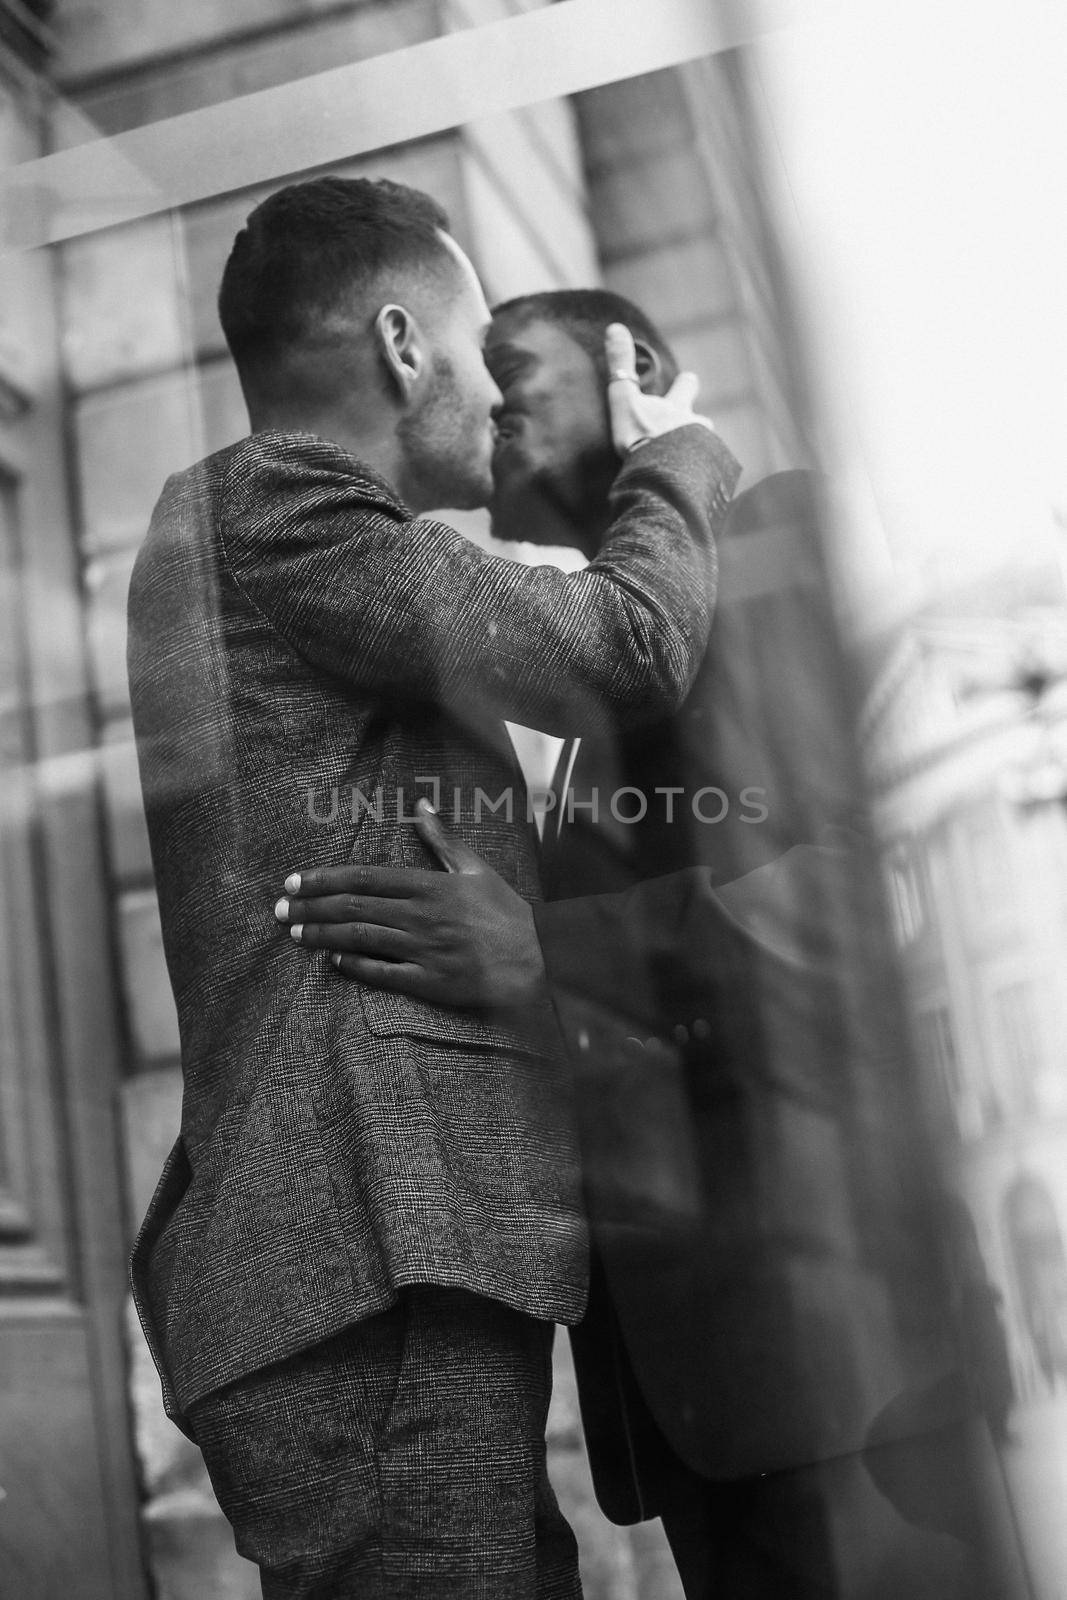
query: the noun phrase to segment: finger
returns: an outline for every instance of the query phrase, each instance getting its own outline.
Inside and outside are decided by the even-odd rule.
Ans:
[[[307,948],[333,950],[393,961],[409,960],[415,952],[414,943],[410,935],[401,930],[356,922],[339,924],[293,924],[289,932],[295,941]]]
[[[490,870],[480,856],[449,832],[429,802],[421,798],[416,805],[415,828],[423,842],[439,859],[446,871],[454,873],[477,874]]]
[[[380,898],[347,894],[312,896],[295,896],[279,900],[275,907],[275,915],[278,921],[290,924],[316,924],[335,925],[349,923],[364,923],[400,929],[410,928],[412,906],[410,898]],[[424,874],[438,881],[439,874]]]
[[[446,871],[457,872],[461,870],[455,847],[458,841],[453,840],[438,815],[429,802],[422,798],[416,803],[415,829],[421,840],[437,858]]]
[[[686,370],[677,376],[667,392],[666,399],[682,409],[687,410],[692,409],[700,389],[700,380],[696,374]]]
[[[634,399],[640,392],[631,383],[613,382],[608,385],[607,395],[612,442],[617,452],[624,456],[630,447],[645,431],[639,424],[635,415]]]
[[[331,959],[335,969],[343,975],[372,987],[393,992],[404,993],[416,998],[427,998],[427,985],[424,970],[413,963],[381,961],[362,956],[339,953]]]
[[[336,952],[330,959],[334,968],[345,977],[358,979],[361,958]]]
[[[292,873],[285,879],[285,891],[291,895],[299,894],[314,896],[347,893],[381,896],[405,897],[417,893],[419,888],[418,879],[433,876],[429,873],[350,862],[338,865],[313,868]]]
[[[623,323],[611,323],[605,331],[605,353],[609,377],[609,386],[616,381],[623,381],[632,385],[638,383],[635,342],[630,331]]]

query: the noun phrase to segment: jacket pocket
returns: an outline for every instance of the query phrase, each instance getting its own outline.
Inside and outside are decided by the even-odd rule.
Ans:
[[[481,1010],[447,1007],[360,985],[360,998],[368,1030],[378,1038],[407,1038],[477,1054],[503,1052],[525,1056],[553,1056],[559,1053],[560,1040],[552,1006],[547,1001],[520,1009]]]

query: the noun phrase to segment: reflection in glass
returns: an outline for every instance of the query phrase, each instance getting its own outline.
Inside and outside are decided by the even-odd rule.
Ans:
[[[827,469],[824,500],[723,534],[719,611],[692,715],[629,744],[614,728],[568,755],[571,794],[637,781],[724,793],[730,817],[664,832],[621,825],[590,842],[577,827],[545,869],[552,895],[599,894],[692,870],[715,898],[717,946],[701,922],[663,939],[650,911],[626,1004],[592,1025],[580,960],[559,988],[573,1046],[608,1029],[579,1082],[590,1203],[603,1232],[596,1271],[646,1278],[622,1381],[636,1383],[659,1449],[663,1415],[700,1456],[690,1418],[713,1398],[722,1460],[696,1476],[738,1477],[803,1463],[826,1561],[846,1598],[1015,1592],[1018,1534],[1036,1595],[1054,1596],[1067,1564],[1053,1491],[1067,1472],[1067,1299],[1062,964],[1067,912],[1063,714],[1064,596],[1060,572],[1020,562],[956,589],[942,552],[922,603],[873,605],[872,518],[852,445],[815,452],[845,394],[809,396],[834,363],[836,324],[811,312],[791,221],[759,156],[757,103],[781,131],[785,178],[815,239],[804,131],[789,123],[774,70],[739,53],[529,106],[342,165],[426,187],[446,203],[492,299],[601,280],[643,305],[703,382],[702,404],[745,467],[742,492],[786,469]],[[221,263],[242,217],[287,171],[283,151],[271,184],[60,245],[57,312],[73,509],[67,544],[84,577],[82,603],[102,761],[102,806],[118,977],[111,1003],[126,1019],[130,1210],[141,1216],[176,1120],[177,1042],[137,783],[123,649],[129,569],[164,477],[244,435],[248,424],[213,309]],[[112,133],[230,100],[245,92],[307,77],[310,117],[315,72],[534,7],[501,5],[312,7],[298,22],[274,5],[141,7],[136,26],[73,0],[62,12],[63,76],[78,111],[56,115],[56,147],[83,141],[86,117]],[[677,1594],[662,1548],[603,1530],[583,1476],[571,1377],[562,1368],[552,1456],[589,1546],[587,1593]],[[181,1522],[171,1493],[186,1492],[218,1535],[196,1456],[162,1434],[156,1398],[144,1376],[135,1399],[158,1550]],[[618,1176],[620,1140],[649,1169],[653,1200],[670,1202],[643,1263],[613,1251],[596,1175]],[[522,732],[528,776],[548,788],[562,727]],[[843,26],[834,63],[839,91],[865,81]],[[764,827],[745,827],[733,799],[754,788],[773,801]],[[869,227],[843,178],[834,225]],[[718,1387],[693,1394],[693,1374],[715,1347]],[[221,1553],[209,1582],[253,1580]],[[923,536],[905,529],[902,592]],[[902,474],[880,502],[899,523]],[[773,1441],[769,1455],[751,1419],[762,1403]],[[490,549],[484,518],[461,525]]]

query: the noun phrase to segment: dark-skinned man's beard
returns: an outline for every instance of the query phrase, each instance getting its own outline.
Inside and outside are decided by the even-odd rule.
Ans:
[[[494,475],[494,490],[490,505],[491,529],[494,537],[506,541],[578,548],[590,557],[595,554],[609,521],[608,495],[620,462],[610,449],[595,449],[572,465],[565,476],[543,469],[498,470]]]
[[[417,487],[421,504],[441,509],[470,509],[486,506],[492,487],[489,463],[488,417],[483,413],[474,414],[456,379],[454,364],[445,354],[435,353],[432,359],[431,381],[419,403],[401,416],[396,433],[403,447],[408,481]]]

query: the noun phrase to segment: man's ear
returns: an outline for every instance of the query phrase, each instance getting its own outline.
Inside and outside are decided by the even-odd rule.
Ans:
[[[374,324],[375,336],[386,367],[396,384],[401,400],[408,401],[426,366],[426,351],[420,328],[414,315],[399,304],[387,304],[378,311]]]
[[[647,342],[635,337],[636,370],[640,387],[644,393],[660,394],[664,391],[662,362],[657,352]]]

